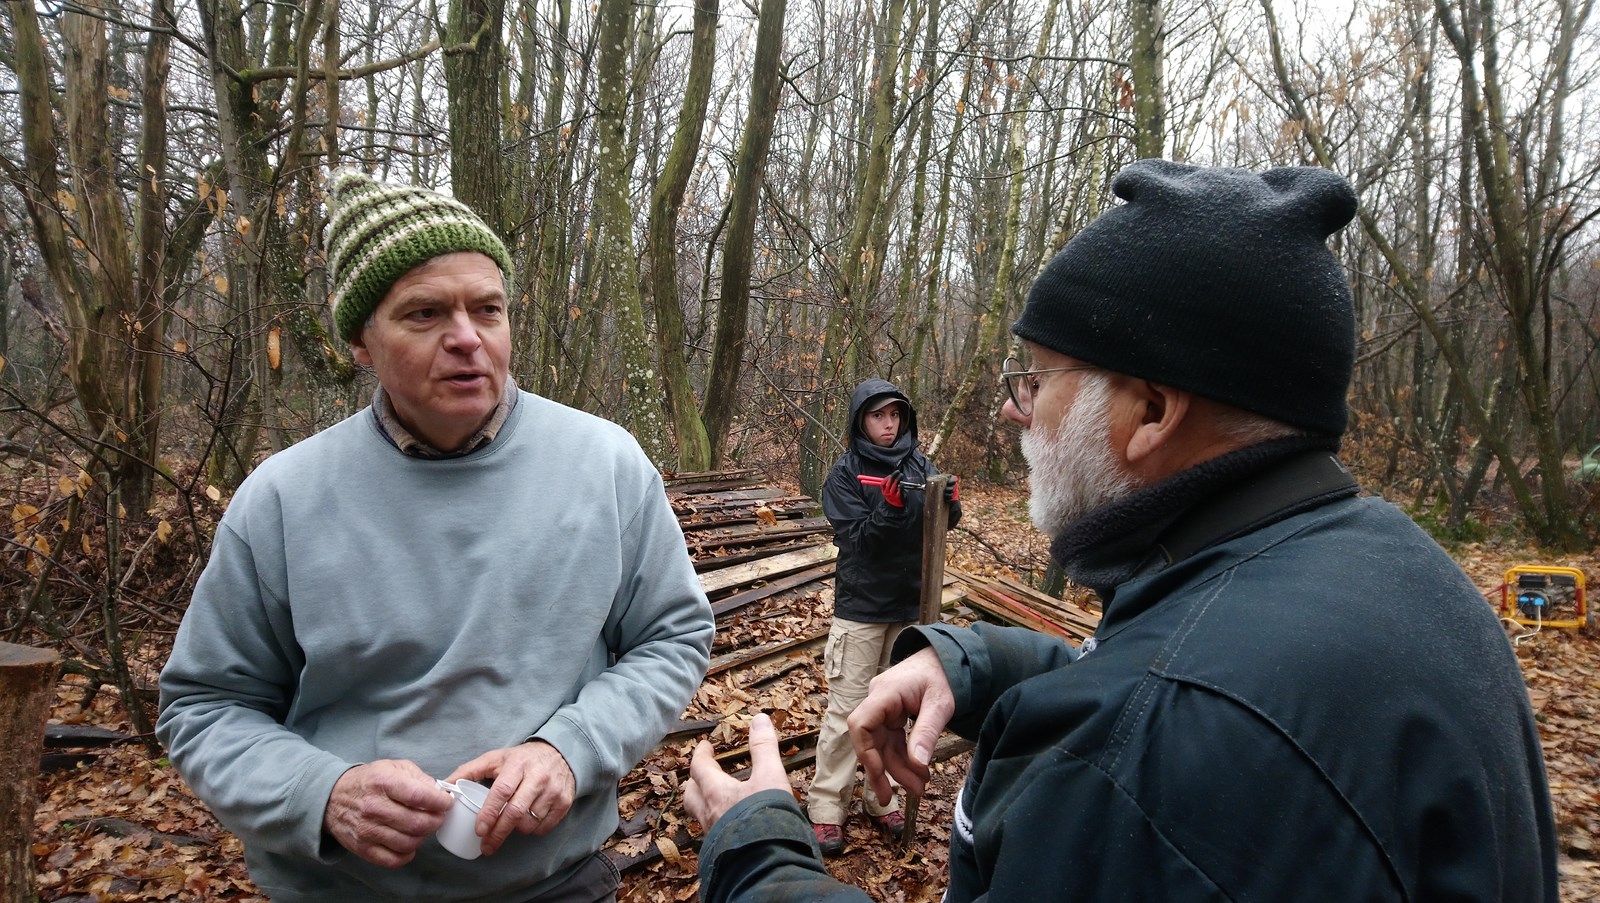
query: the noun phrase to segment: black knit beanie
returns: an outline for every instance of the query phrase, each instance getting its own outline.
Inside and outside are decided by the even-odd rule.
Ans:
[[[1347,180],[1329,171],[1310,167],[1276,168],[1259,174],[1241,169],[1204,168],[1161,160],[1142,160],[1123,169],[1112,181],[1112,191],[1124,201],[1081,230],[1047,265],[1034,284],[1013,332],[1023,339],[1105,369],[1181,389],[1317,433],[1339,436],[1347,425],[1346,395],[1353,365],[1355,323],[1349,280],[1324,240],[1352,220],[1358,202]]]

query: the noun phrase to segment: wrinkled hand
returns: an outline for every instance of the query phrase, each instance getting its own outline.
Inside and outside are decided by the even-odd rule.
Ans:
[[[699,821],[707,831],[731,808],[744,798],[768,789],[777,789],[793,793],[782,762],[777,734],[769,717],[759,713],[751,722],[749,737],[751,768],[748,780],[741,781],[725,773],[715,759],[714,749],[708,741],[703,740],[697,745],[690,766],[690,779],[684,786],[684,804],[690,815]]]
[[[478,816],[476,831],[481,838],[483,855],[492,855],[515,830],[524,834],[546,835],[566,816],[575,798],[575,777],[564,757],[550,744],[541,740],[533,740],[514,747],[493,750],[457,767],[447,779],[493,779],[490,792]]]
[[[905,501],[898,474],[891,474],[883,479],[881,491],[887,503],[896,508],[904,508]]]
[[[953,503],[959,501],[960,496],[959,487],[959,477],[952,474],[945,486],[944,493],[946,503]]]
[[[380,760],[356,766],[344,772],[333,787],[324,813],[324,828],[345,848],[365,861],[387,868],[396,868],[410,862],[419,846],[440,827],[453,802],[452,797],[413,762],[402,760]]]
[[[940,661],[932,648],[924,648],[871,680],[868,696],[848,718],[852,743],[866,774],[868,785],[881,801],[893,798],[890,776],[913,795],[921,795],[930,776],[929,766],[935,743],[955,711],[954,697]],[[905,726],[910,718],[916,719],[908,739]]]

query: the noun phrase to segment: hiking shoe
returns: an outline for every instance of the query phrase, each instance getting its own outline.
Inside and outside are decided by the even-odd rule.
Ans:
[[[902,810],[896,810],[885,814],[870,816],[871,823],[878,829],[894,839],[899,839],[903,836],[905,829],[905,818]]]
[[[841,853],[846,845],[842,825],[820,824],[813,824],[814,833],[819,847],[824,856],[835,856]]]

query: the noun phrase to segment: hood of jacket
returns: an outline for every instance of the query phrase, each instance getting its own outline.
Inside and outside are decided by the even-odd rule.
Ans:
[[[893,384],[883,379],[869,379],[860,383],[852,393],[849,420],[849,449],[859,456],[877,462],[893,472],[918,445],[916,413],[908,397]],[[865,435],[862,426],[864,415],[871,402],[888,395],[902,403],[903,409],[899,435],[890,447],[878,446]]]

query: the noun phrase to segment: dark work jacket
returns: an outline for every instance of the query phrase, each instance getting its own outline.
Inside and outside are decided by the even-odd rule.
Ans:
[[[1526,689],[1509,644],[1483,596],[1441,549],[1396,508],[1380,500],[1330,492],[1168,562],[1163,541],[1129,543],[1121,556],[1085,554],[1085,547],[1055,549],[1068,565],[1115,577],[1099,587],[1107,603],[1104,620],[1083,654],[1056,640],[1016,628],[937,626],[910,631],[895,645],[897,658],[931,644],[944,666],[957,702],[952,729],[978,741],[952,829],[947,901],[1483,901],[1556,903],[1557,849],[1544,765]],[[700,854],[704,900],[865,900],[863,895],[830,879],[810,845],[810,830],[792,801],[772,792],[745,799],[714,826]],[[1253,485],[1295,462],[1278,459],[1190,508],[1224,512]],[[1124,501],[1145,506],[1162,483]],[[1168,516],[1163,539],[1185,527]],[[1094,551],[1135,536],[1124,530]]]
[[[879,487],[862,485],[857,477],[897,474],[903,482],[923,484],[939,472],[917,448],[916,414],[905,395],[888,381],[873,379],[862,382],[853,392],[850,407],[849,448],[834,464],[824,484],[822,495],[824,513],[834,530],[834,542],[839,549],[835,581],[835,616],[850,620],[878,623],[915,621],[918,615],[921,589],[924,496],[921,490],[903,490],[904,507],[889,506]],[[862,413],[869,401],[890,395],[904,404],[900,433],[892,447],[878,447],[861,432]],[[947,526],[952,527],[961,519],[960,503],[950,505]]]

